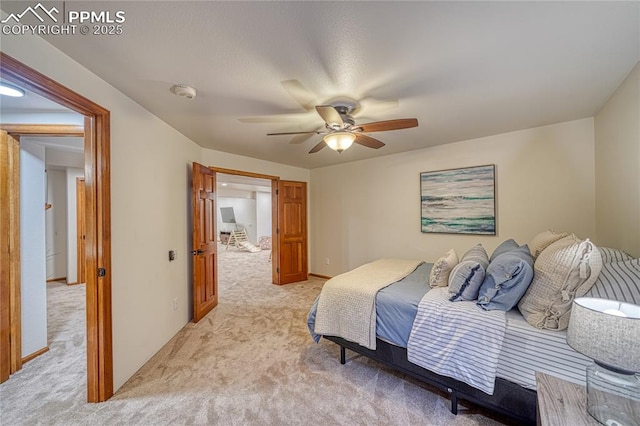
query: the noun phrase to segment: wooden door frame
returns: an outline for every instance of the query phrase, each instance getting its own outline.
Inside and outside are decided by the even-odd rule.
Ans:
[[[76,239],[77,243],[76,254],[77,257],[76,264],[77,273],[76,278],[76,284],[80,284],[86,281],[86,264],[85,260],[86,246],[85,232],[86,224],[86,216],[84,207],[85,189],[85,181],[84,177],[76,177]],[[82,203],[80,196],[82,192]]]
[[[19,265],[20,253],[19,208],[20,198],[19,189],[20,163],[19,140],[3,130],[1,139],[8,138],[0,144],[0,159],[3,163],[0,173],[0,323],[2,326],[0,332],[0,383],[9,379],[10,375],[22,368],[20,309],[20,270]]]
[[[68,108],[84,116],[84,167],[86,187],[85,210],[89,219],[86,223],[86,268],[87,368],[87,398],[89,402],[98,402],[105,401],[113,395],[112,317],[111,308],[111,242],[110,191],[110,112],[104,108],[0,51],[0,77],[6,81],[12,83]],[[3,322],[0,326],[2,330],[11,325]],[[105,273],[98,276],[99,269]]]
[[[243,171],[209,166],[210,169],[217,173],[255,178],[270,180],[272,188],[272,239],[272,283],[275,284],[280,285],[279,263],[279,241],[277,237],[276,239],[278,226],[278,184],[280,177],[276,176]]]

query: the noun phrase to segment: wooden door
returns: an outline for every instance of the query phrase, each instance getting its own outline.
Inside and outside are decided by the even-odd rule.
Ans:
[[[84,178],[76,178],[76,211],[77,233],[77,283],[86,283],[86,233],[85,210],[85,182]]]
[[[20,287],[20,243],[19,202],[20,198],[19,179],[19,142],[4,131],[0,132],[0,193],[0,383],[6,381],[10,375],[22,368]]]
[[[305,182],[286,181],[280,180],[278,184],[278,209],[277,213],[278,219],[277,237],[278,263],[278,279],[277,284],[285,284],[307,280],[308,276],[307,231],[307,221],[306,200],[307,188]]]
[[[193,299],[194,323],[201,319],[217,305],[218,301],[217,274],[217,251],[216,224],[215,194],[216,186],[215,172],[204,166],[194,162],[193,167],[192,211],[193,219]]]

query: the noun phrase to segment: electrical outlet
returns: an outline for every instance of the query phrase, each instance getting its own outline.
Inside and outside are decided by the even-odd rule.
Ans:
[[[169,261],[174,261],[176,258],[176,251],[174,250],[170,250],[169,253]]]
[[[175,312],[178,308],[178,299],[177,297],[173,299],[173,309]]]
[[[329,258],[325,258],[325,265],[329,265],[330,264],[330,260]]]

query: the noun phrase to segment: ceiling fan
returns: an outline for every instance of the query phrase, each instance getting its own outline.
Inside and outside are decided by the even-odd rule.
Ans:
[[[269,133],[266,136],[287,135],[306,135],[321,134],[325,135],[322,141],[312,148],[309,152],[310,154],[315,153],[327,146],[340,153],[349,148],[354,142],[363,146],[370,148],[378,149],[386,145],[382,142],[363,133],[404,129],[418,126],[418,120],[415,118],[408,118],[373,122],[365,124],[356,124],[351,114],[351,107],[343,105],[320,105],[315,107],[316,111],[325,122],[325,129],[319,129],[308,131]]]

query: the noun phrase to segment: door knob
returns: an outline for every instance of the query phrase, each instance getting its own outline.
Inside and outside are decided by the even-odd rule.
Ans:
[[[203,254],[206,252],[203,250],[192,250],[192,254],[194,255],[198,255]]]

